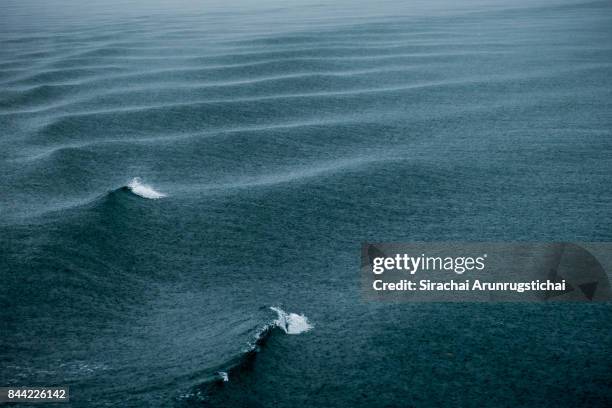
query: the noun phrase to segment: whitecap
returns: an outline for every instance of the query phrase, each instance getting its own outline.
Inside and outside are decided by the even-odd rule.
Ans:
[[[314,326],[309,323],[307,317],[303,315],[294,313],[288,313],[279,308],[275,307],[271,307],[270,309],[276,312],[279,317],[274,321],[274,325],[278,327],[288,334],[300,334],[313,329]]]
[[[127,187],[135,194],[141,197],[149,199],[157,199],[162,198],[167,196],[162,193],[157,191],[150,186],[141,182],[141,180],[139,177],[135,177],[128,183]]]

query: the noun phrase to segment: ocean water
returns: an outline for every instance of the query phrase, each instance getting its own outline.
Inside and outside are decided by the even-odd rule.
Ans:
[[[4,0],[0,12],[0,385],[70,385],[72,407],[421,407],[612,406],[612,308],[606,304],[385,304],[362,301],[359,286],[359,247],[363,241],[612,241],[612,4],[608,1],[328,1],[148,2]]]

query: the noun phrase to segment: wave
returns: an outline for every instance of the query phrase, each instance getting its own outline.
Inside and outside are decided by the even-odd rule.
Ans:
[[[279,307],[270,307],[271,310],[277,313],[277,318],[271,322],[263,326],[256,334],[253,342],[248,344],[244,356],[246,358],[241,361],[235,366],[229,370],[229,374],[237,369],[242,368],[245,361],[253,353],[257,353],[260,349],[267,341],[274,331],[275,329],[279,329],[286,334],[300,334],[309,331],[314,328],[305,315],[293,313],[287,313]]]
[[[509,86],[527,85],[538,80],[543,91],[547,90],[556,91],[554,84],[570,75],[581,73],[596,75],[610,68],[610,64],[597,63],[569,69],[562,68],[551,71],[534,71],[529,74],[514,75],[468,76],[451,79],[429,77],[410,67],[395,66],[385,69],[375,68],[322,72],[297,72],[250,79],[201,82],[187,86],[182,84],[162,85],[148,90],[143,86],[135,86],[118,89],[112,88],[74,97],[69,100],[49,105],[42,95],[40,101],[30,105],[39,108],[27,109],[15,109],[0,113],[0,116],[45,114],[48,118],[36,126],[39,133],[47,133],[48,129],[70,127],[74,121],[111,117],[115,115],[141,115],[179,109],[198,111],[202,109],[216,109],[217,105],[273,103],[286,100],[308,101],[314,99],[332,101],[338,98],[362,98],[376,93],[386,97],[395,97],[407,93],[421,92],[450,91],[479,86],[493,90],[497,87],[505,89]],[[156,96],[155,102],[132,104],[124,104],[130,100],[148,100],[154,92]],[[418,79],[407,83],[401,78],[410,69]],[[378,81],[374,86],[370,79],[382,73],[387,75],[385,81]],[[186,101],[181,97],[188,87],[192,99]],[[68,85],[62,85],[66,93],[71,89]],[[15,92],[14,100],[23,99]],[[335,85],[329,86],[330,79],[334,79]]]
[[[276,332],[282,332],[286,334],[296,335],[304,333],[313,329],[314,325],[310,323],[307,317],[303,314],[289,313],[283,310],[279,307],[270,307],[269,309],[277,313],[277,318],[265,325],[256,333],[252,342],[248,343],[247,347],[240,356],[221,367],[215,373],[213,379],[195,387],[192,391],[181,396],[180,399],[187,400],[193,399],[200,400],[207,400],[211,395],[220,390],[233,378],[239,377],[245,373],[251,371],[252,365],[256,356],[272,335]]]
[[[133,193],[141,197],[149,199],[157,199],[161,198],[166,197],[166,194],[157,191],[150,186],[142,183],[140,177],[135,177],[128,183],[127,188]]]
[[[292,313],[288,313],[279,308],[275,307],[269,308],[274,311],[278,314],[278,318],[274,321],[274,325],[280,328],[287,334],[301,334],[314,328],[308,321],[307,317],[303,315],[299,314]]]

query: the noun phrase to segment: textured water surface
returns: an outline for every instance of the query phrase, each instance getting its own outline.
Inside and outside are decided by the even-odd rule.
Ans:
[[[612,310],[606,305],[379,304],[362,302],[359,292],[359,246],[363,241],[612,241],[612,5],[607,1],[337,2],[94,2],[8,1],[0,6],[0,385],[70,385],[72,406],[181,407],[269,407],[610,406],[612,402]]]

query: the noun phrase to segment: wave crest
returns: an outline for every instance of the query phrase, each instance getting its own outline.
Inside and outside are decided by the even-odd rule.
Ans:
[[[275,307],[271,307],[270,309],[276,312],[278,317],[274,322],[275,326],[280,328],[287,334],[300,334],[305,332],[311,330],[314,326],[310,324],[307,317],[303,315],[294,313],[288,313],[279,308]]]
[[[146,184],[142,183],[141,179],[139,177],[135,177],[129,182],[127,186],[131,191],[133,193],[141,197],[149,199],[159,199],[167,196],[162,193],[157,191],[150,186]]]

